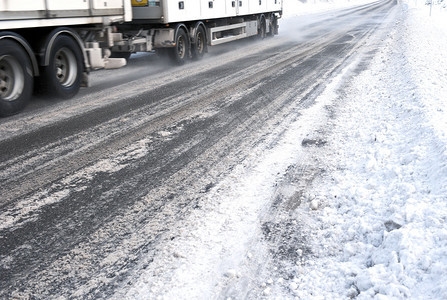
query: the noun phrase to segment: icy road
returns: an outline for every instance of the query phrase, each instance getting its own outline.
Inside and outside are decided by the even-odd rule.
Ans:
[[[281,292],[272,288],[272,278],[280,282],[292,279],[298,274],[288,274],[286,266],[300,262],[315,254],[301,230],[306,214],[299,222],[287,216],[302,205],[318,211],[320,202],[311,200],[308,204],[308,186],[326,170],[318,151],[327,146],[326,133],[339,117],[339,109],[331,92],[344,93],[343,89],[355,75],[363,72],[399,18],[399,5],[394,1],[379,1],[320,14],[291,18],[282,22],[279,36],[261,41],[252,40],[212,48],[204,60],[179,67],[168,67],[154,55],[134,55],[125,69],[97,72],[92,75],[91,86],[70,101],[54,101],[38,98],[21,114],[0,121],[0,299],[106,299],[251,298],[293,296],[297,285],[288,286]],[[361,293],[362,286],[349,289],[349,297]],[[390,222],[390,230],[401,225]]]

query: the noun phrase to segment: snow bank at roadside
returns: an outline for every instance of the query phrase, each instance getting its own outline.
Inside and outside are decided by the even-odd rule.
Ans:
[[[332,153],[328,155],[329,172],[315,184],[309,197],[317,199],[323,207],[312,216],[322,229],[309,233],[314,240],[313,249],[314,257],[304,263],[298,262],[294,269],[295,277],[288,282],[288,288],[294,296],[304,299],[315,298],[328,299],[332,298],[387,299],[391,297],[419,299],[447,299],[447,285],[445,278],[447,271],[447,195],[447,59],[444,52],[447,48],[446,29],[441,17],[429,18],[427,7],[415,7],[410,2],[407,13],[409,17],[403,22],[396,25],[398,29],[390,34],[372,62],[371,67],[353,80],[351,88],[343,100],[347,105],[334,122],[333,127],[335,131],[327,143]]]

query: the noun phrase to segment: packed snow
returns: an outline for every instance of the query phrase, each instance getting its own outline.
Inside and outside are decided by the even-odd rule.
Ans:
[[[312,251],[315,257],[304,262],[297,262],[294,278],[288,282],[292,296],[304,299],[313,298],[329,299],[334,298],[384,299],[395,298],[430,299],[447,299],[447,137],[447,56],[447,10],[442,3],[433,6],[430,17],[430,7],[421,1],[410,1],[402,5],[406,19],[396,24],[396,28],[388,35],[368,69],[355,78],[346,94],[344,111],[336,118],[333,125],[334,131],[327,142],[334,154],[327,155],[329,171],[315,181],[308,196],[310,204],[317,199],[320,208],[311,212],[319,230],[308,230],[313,240]]]
[[[441,1],[431,8],[423,0],[401,3],[395,25],[383,39],[367,68],[358,74],[348,67],[329,83],[314,106],[302,112],[302,117],[283,134],[272,149],[253,150],[252,158],[234,169],[231,176],[211,189],[200,210],[193,213],[172,232],[177,234],[172,243],[160,251],[151,264],[152,269],[142,273],[132,286],[118,293],[117,298],[141,299],[152,298],[175,298],[194,299],[219,298],[222,294],[236,298],[258,295],[243,289],[259,288],[259,296],[268,298],[329,299],[357,298],[362,299],[410,298],[415,299],[447,299],[447,56],[447,10]],[[294,212],[273,217],[286,218],[292,228],[300,228],[299,236],[305,237],[306,245],[296,245],[296,260],[270,268],[269,248],[260,239],[258,216],[271,213],[265,205],[277,192],[278,180],[297,159],[318,160],[323,171],[306,187]],[[285,5],[286,17],[297,16],[293,8],[308,13],[362,2],[296,3],[289,0]],[[293,197],[299,183],[291,182],[279,192],[286,196]],[[316,116],[322,108],[334,106],[336,117]],[[304,141],[318,141],[322,132],[321,145]],[[266,264],[265,268],[252,266],[257,259],[257,266]],[[355,74],[349,83],[342,81]],[[220,280],[223,273],[226,283]]]
[[[429,8],[421,3],[412,2],[402,5],[408,18],[396,26],[376,55],[369,69],[355,78],[343,101],[348,104],[333,125],[336,129],[328,142],[332,147],[333,155],[328,155],[330,171],[314,183],[309,197],[321,201],[320,208],[312,214],[321,229],[312,231],[314,258],[296,266],[296,274],[289,284],[292,295],[305,299],[312,298],[332,298],[387,299],[391,297],[419,299],[447,299],[447,293],[447,170],[447,61],[446,57],[447,41],[446,11],[441,5],[434,7],[430,18]]]

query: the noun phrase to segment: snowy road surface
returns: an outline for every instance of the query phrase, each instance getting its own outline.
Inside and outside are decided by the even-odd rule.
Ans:
[[[411,65],[404,69],[406,56],[390,59],[393,55],[407,51],[407,45],[399,38],[406,29],[408,6],[391,1],[379,1],[323,13],[290,18],[282,21],[279,36],[261,41],[252,40],[211,49],[206,59],[175,68],[167,67],[154,55],[135,55],[127,67],[120,70],[99,71],[92,77],[92,86],[70,101],[49,101],[39,97],[21,114],[0,121],[0,298],[13,299],[129,299],[292,298],[373,297],[381,294],[401,297],[414,295],[413,288],[445,296],[447,291],[440,282],[446,268],[427,258],[414,264],[427,272],[434,266],[431,279],[439,281],[439,291],[431,291],[416,267],[409,271],[401,265],[417,256],[385,245],[405,239],[406,225],[423,216],[416,211],[419,194],[441,205],[445,192],[445,139],[439,138],[428,124],[418,125],[422,117],[416,102],[384,100],[401,99],[420,100],[420,92],[410,79]],[[424,154],[429,150],[435,160],[437,184],[411,184],[404,181],[415,174],[425,174]],[[441,210],[428,221],[441,228],[447,216]],[[399,138],[407,131],[425,135],[421,139],[402,142]],[[354,161],[367,162],[357,173],[350,173]],[[412,151],[402,158],[402,144],[410,145]],[[393,187],[394,197],[389,199],[384,181]],[[433,236],[432,246],[447,236]],[[372,222],[359,211],[378,218]],[[407,202],[415,205],[399,211]],[[414,161],[424,161],[420,167]]]

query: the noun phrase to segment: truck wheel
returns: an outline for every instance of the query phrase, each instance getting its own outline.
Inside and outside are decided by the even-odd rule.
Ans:
[[[0,39],[0,116],[3,117],[12,115],[18,112],[24,108],[31,97],[33,86],[33,78],[31,74],[32,67],[29,57],[20,45],[13,41],[5,39]]]
[[[42,73],[42,77],[43,81],[40,83],[44,86],[44,90],[53,96],[67,99],[76,95],[79,90],[82,78],[83,68],[83,57],[80,49],[76,42],[70,37],[63,35],[58,35],[55,40],[52,48],[50,51],[50,58],[49,65],[43,68]]]
[[[175,47],[169,49],[169,53],[172,60],[175,64],[179,65],[183,65],[187,59],[188,58],[189,50],[189,43],[188,36],[183,28],[179,28],[177,31],[175,39],[175,43],[176,43]]]
[[[278,34],[278,21],[275,15],[273,14],[271,18],[270,25],[270,31],[269,35],[272,37],[276,34]]]
[[[274,22],[275,18],[274,15],[272,15],[269,22],[268,27],[269,25],[269,30],[268,35],[269,37],[273,37],[274,35]]]
[[[205,32],[203,28],[204,27],[199,26],[196,31],[194,39],[195,43],[192,48],[192,55],[193,59],[197,60],[201,59],[204,55],[206,51],[207,44]]]
[[[266,36],[266,21],[264,16],[261,16],[260,21],[260,26],[258,32],[258,36],[260,39],[264,39]]]

